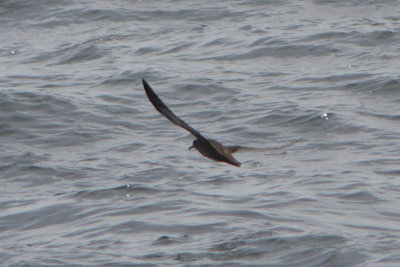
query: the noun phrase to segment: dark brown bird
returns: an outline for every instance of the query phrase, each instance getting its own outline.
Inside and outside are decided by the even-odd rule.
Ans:
[[[212,139],[208,139],[201,135],[198,131],[194,129],[173,113],[162,101],[153,90],[147,82],[143,78],[142,82],[147,95],[150,101],[159,112],[168,119],[175,124],[187,130],[197,138],[193,141],[193,145],[188,149],[196,148],[200,153],[206,157],[216,161],[224,162],[240,167],[241,163],[236,160],[232,155],[234,153],[241,149],[252,149],[247,147],[237,146],[224,146],[220,143]]]

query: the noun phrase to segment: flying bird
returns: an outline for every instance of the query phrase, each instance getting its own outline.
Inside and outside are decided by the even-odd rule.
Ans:
[[[192,146],[189,149],[195,148],[204,156],[213,160],[221,162],[225,162],[235,166],[240,167],[241,163],[234,158],[232,154],[236,152],[241,149],[251,149],[253,148],[238,146],[225,146],[218,142],[214,140],[206,138],[202,135],[200,133],[174,114],[164,103],[157,95],[146,81],[144,79],[142,80],[145,91],[150,101],[159,112],[169,120],[175,124],[185,129],[195,136],[196,138],[193,142]]]

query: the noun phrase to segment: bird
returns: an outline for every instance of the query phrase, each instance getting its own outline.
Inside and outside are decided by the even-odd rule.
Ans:
[[[158,96],[147,82],[143,78],[142,80],[143,86],[148,98],[158,112],[164,116],[173,123],[185,129],[197,138],[193,142],[193,143],[189,150],[193,148],[197,149],[202,155],[208,158],[216,161],[223,162],[239,167],[242,165],[234,158],[232,154],[242,149],[252,149],[252,148],[240,146],[224,146],[219,142],[215,140],[206,138],[198,131],[193,128],[173,113]]]

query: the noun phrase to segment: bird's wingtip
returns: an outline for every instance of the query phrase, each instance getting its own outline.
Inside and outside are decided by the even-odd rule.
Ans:
[[[145,79],[142,79],[142,83],[144,88],[145,88],[146,91],[151,90],[151,88],[149,84],[147,83]]]

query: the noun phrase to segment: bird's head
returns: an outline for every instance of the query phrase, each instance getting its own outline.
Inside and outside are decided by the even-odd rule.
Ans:
[[[199,142],[198,139],[195,139],[193,142],[192,146],[188,148],[190,149],[188,150],[191,150],[193,148],[197,148]]]

